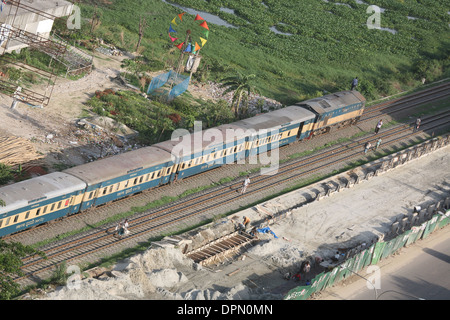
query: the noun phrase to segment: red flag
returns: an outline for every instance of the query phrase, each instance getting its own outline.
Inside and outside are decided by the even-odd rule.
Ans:
[[[200,16],[198,15],[200,14],[197,14],[194,20],[194,21],[201,20],[205,20]]]
[[[206,21],[203,21],[200,25],[200,26],[205,28],[205,29],[209,30],[209,26],[208,28]]]
[[[172,42],[176,41],[178,38],[171,37],[169,32],[169,36]]]
[[[181,43],[175,46],[179,49],[182,50],[183,44],[184,46],[184,42]]]

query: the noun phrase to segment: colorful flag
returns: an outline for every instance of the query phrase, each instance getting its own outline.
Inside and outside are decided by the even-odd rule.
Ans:
[[[172,24],[177,25],[176,20],[176,16],[171,22]]]
[[[202,27],[208,30],[209,30],[209,26],[208,28],[206,21],[204,21],[199,25]]]
[[[184,42],[181,43],[175,46],[177,47],[177,48],[181,50],[184,44]]]
[[[200,38],[202,44],[202,48],[204,46],[207,41],[207,40],[201,37]]]
[[[171,37],[169,32],[169,36],[172,42],[176,41],[178,38]]]
[[[171,32],[175,32],[176,34],[177,31],[173,29],[171,25],[170,24],[169,30],[169,34]]]
[[[201,20],[205,20],[200,16],[198,15],[200,14],[197,14],[194,20],[194,21]]]
[[[192,43],[188,43],[188,45],[184,51],[182,52],[191,52],[192,49],[191,44]]]
[[[180,14],[178,14],[178,16],[182,22],[182,16],[186,13],[184,12]]]
[[[194,51],[196,51],[202,48],[198,45],[197,41],[195,44],[195,48]]]

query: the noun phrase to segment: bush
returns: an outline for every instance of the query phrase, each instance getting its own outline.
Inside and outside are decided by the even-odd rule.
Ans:
[[[12,179],[13,179],[13,175],[11,169],[11,167],[5,164],[1,163],[0,164],[0,185],[3,185],[7,183]]]

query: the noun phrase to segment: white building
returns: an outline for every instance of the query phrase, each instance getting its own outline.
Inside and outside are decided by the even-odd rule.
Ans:
[[[7,4],[2,4],[2,10],[0,13],[0,54],[7,53],[14,51],[20,51],[20,49],[29,46],[30,42],[35,42],[45,40],[49,38],[55,18],[72,15],[73,3],[62,0],[7,0]],[[7,41],[9,35],[11,38]]]

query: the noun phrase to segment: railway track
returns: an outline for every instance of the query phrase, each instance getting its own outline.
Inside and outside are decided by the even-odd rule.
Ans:
[[[240,187],[240,183],[233,183],[227,186],[220,187],[166,206],[148,212],[130,220],[130,236],[119,240],[113,236],[112,227],[106,228],[68,239],[62,242],[48,246],[42,250],[46,253],[48,260],[44,260],[39,257],[29,257],[24,260],[23,270],[27,277],[36,276],[50,270],[56,265],[63,262],[73,264],[81,262],[85,258],[91,257],[98,252],[103,252],[108,248],[121,246],[126,247],[130,243],[154,237],[161,233],[167,232],[177,223],[192,220],[196,216],[210,212],[222,207],[230,208],[232,203],[236,201],[237,195],[236,191]],[[284,165],[275,176],[259,176],[252,179],[252,188],[243,196],[239,196],[240,199],[245,199],[249,202],[255,202],[255,195],[262,195],[271,190],[276,183],[285,185],[289,182],[295,181],[325,169],[329,166],[360,157],[362,152],[365,141],[374,137],[366,137],[357,141],[353,141],[345,145],[332,148],[313,156],[294,160]],[[376,136],[383,138],[383,145],[389,145],[416,135],[408,125],[400,125],[384,131]],[[448,128],[450,116],[449,110],[423,119],[422,130],[432,130],[443,126]]]
[[[397,113],[419,106],[425,103],[439,100],[450,96],[450,82],[445,82],[445,83],[417,92],[398,98],[374,105],[366,108],[358,124],[369,122],[376,118],[382,116],[384,111],[388,111],[390,115]],[[164,185],[133,196],[121,199],[109,204],[109,206],[114,206],[119,203],[132,202],[132,199],[140,197],[146,197],[146,193],[149,192],[156,193],[161,188],[161,194],[164,194],[164,190],[168,185]],[[40,229],[44,229],[58,223],[58,220],[26,230],[20,232],[20,234],[33,233]],[[97,208],[94,208],[82,213],[64,218],[65,220],[69,220],[85,214],[95,214],[93,211],[103,210],[102,206]],[[18,235],[5,236],[3,239],[8,240],[15,241],[14,238]],[[286,149],[291,146],[285,146],[281,149]],[[206,173],[201,173],[196,176],[204,175]],[[131,203],[129,207],[130,208],[134,205]]]
[[[286,185],[320,172],[345,161],[361,158],[365,141],[373,139],[373,135],[328,149],[312,156],[295,159],[283,165],[275,176],[259,176],[252,178],[251,189],[243,196],[238,196],[236,192],[240,187],[240,183],[231,183],[159,208],[144,213],[130,219],[130,235],[122,239],[114,238],[112,226],[106,226],[98,230],[94,230],[84,234],[68,238],[63,241],[41,248],[46,254],[49,260],[44,260],[39,257],[28,257],[24,259],[23,269],[25,277],[16,279],[19,283],[28,279],[28,278],[46,274],[58,264],[63,262],[74,264],[91,259],[100,254],[104,255],[107,248],[126,247],[133,243],[145,240],[166,232],[174,231],[174,225],[195,221],[195,217],[223,208],[227,211],[232,208],[237,198],[244,203],[255,202],[259,198],[273,191],[275,185]],[[380,132],[377,136],[383,138],[383,146],[391,145],[417,135],[409,125],[400,125]],[[444,127],[448,130],[450,111],[446,110],[436,115],[423,118],[421,130],[433,130]],[[380,114],[372,113],[373,118]],[[438,93],[439,99],[443,93]],[[448,91],[448,87],[444,91]]]

